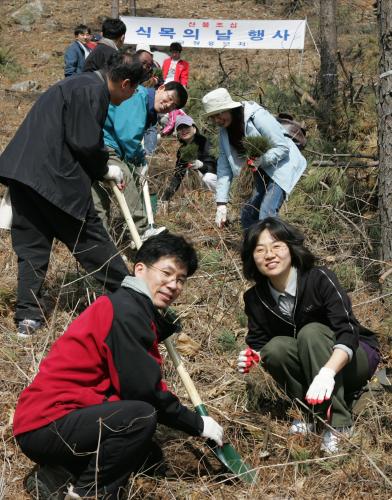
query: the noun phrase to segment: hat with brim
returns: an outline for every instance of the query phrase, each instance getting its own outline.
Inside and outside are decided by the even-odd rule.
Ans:
[[[176,118],[175,126],[175,130],[177,130],[181,125],[185,125],[189,127],[195,125],[195,124],[192,118],[189,116],[185,114],[183,115],[181,115]]]
[[[148,53],[153,56],[153,54],[149,45],[147,44],[137,44],[136,47],[135,52],[141,52],[143,51]]]
[[[218,88],[208,93],[202,98],[202,102],[205,112],[203,116],[207,117],[242,106],[242,103],[240,102],[233,101],[227,89],[223,88]]]

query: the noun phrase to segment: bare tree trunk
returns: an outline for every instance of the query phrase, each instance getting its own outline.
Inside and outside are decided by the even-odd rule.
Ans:
[[[111,17],[114,18],[118,18],[119,16],[119,0],[112,0]]]
[[[319,126],[322,132],[335,135],[335,123],[336,103],[338,91],[337,60],[337,40],[336,17],[336,0],[319,0],[320,10],[319,28],[320,30],[320,52],[321,60],[319,76],[319,88],[320,92],[319,109]]]
[[[130,8],[130,15],[132,16],[136,16],[136,0],[129,0]]]
[[[379,119],[378,141],[379,149],[379,206],[381,230],[381,259],[385,261],[391,265],[392,263],[392,5],[391,0],[378,0],[378,16],[380,51],[380,60],[379,69],[380,73],[378,113]],[[391,279],[391,274],[388,279],[386,279],[383,285],[383,289],[392,288]]]

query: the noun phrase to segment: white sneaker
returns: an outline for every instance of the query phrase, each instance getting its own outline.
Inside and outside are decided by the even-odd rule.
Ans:
[[[142,242],[144,242],[148,239],[153,236],[155,236],[167,230],[165,226],[160,226],[162,227],[151,227],[146,230],[141,237]]]
[[[292,424],[289,429],[289,434],[298,434],[305,435],[310,433],[314,431],[314,425],[313,423],[309,423],[303,420],[295,419],[293,419]]]
[[[68,490],[64,500],[70,500],[79,499],[81,500],[82,496],[81,498],[75,491],[74,493],[74,488],[72,484],[71,483],[68,487]]]
[[[324,430],[322,437],[322,443],[320,449],[324,452],[328,454],[333,454],[339,452],[340,443],[343,439],[343,437],[350,438],[353,433],[353,427],[339,427],[332,430]]]
[[[32,334],[42,326],[42,325],[41,321],[37,320],[29,319],[25,319],[18,322],[17,335],[20,338],[32,338]]]

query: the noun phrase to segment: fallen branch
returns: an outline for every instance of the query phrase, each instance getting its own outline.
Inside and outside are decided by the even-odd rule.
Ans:
[[[369,155],[358,153],[328,153],[312,150],[308,148],[305,148],[304,151],[324,157],[333,158],[337,157],[348,158],[352,157],[353,158],[368,159],[377,160],[379,156],[373,155]]]
[[[315,161],[310,164],[314,167],[325,167],[348,168],[374,168],[379,166],[379,162],[377,161],[369,162],[368,164],[364,163],[346,163],[344,164],[332,161],[333,160],[321,160],[319,161]]]

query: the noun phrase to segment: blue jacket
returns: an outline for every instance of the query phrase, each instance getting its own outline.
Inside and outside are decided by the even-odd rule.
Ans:
[[[277,184],[288,194],[290,193],[306,168],[306,160],[292,140],[284,135],[284,130],[274,116],[255,102],[250,101],[242,103],[244,107],[245,137],[261,135],[266,136],[273,146],[263,155],[261,167],[273,181]],[[233,178],[239,175],[244,163],[229,142],[227,130],[221,127],[219,140],[220,150],[217,167],[217,177],[216,202],[228,203],[229,193]]]
[[[118,106],[110,105],[104,128],[104,139],[105,145],[115,150],[117,156],[123,160],[137,165],[144,164],[145,158],[144,150],[142,146],[142,142],[145,130],[156,117],[155,109],[153,108],[155,91],[154,89],[148,89],[139,85],[134,95]]]
[[[64,68],[64,72],[65,78],[82,72],[84,67],[85,61],[85,55],[84,51],[79,42],[75,41],[66,49],[64,56],[64,61],[65,65]]]

